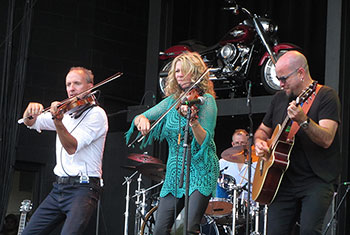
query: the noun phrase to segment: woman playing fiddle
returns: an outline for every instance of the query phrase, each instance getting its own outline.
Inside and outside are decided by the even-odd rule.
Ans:
[[[95,210],[99,196],[100,186],[100,181],[102,174],[102,159],[105,141],[108,128],[108,123],[106,113],[101,107],[94,105],[85,106],[83,101],[84,109],[78,105],[75,107],[76,102],[65,103],[57,102],[51,102],[50,112],[43,112],[43,105],[39,103],[30,102],[23,115],[24,124],[30,128],[38,131],[45,130],[56,131],[57,135],[56,140],[56,165],[53,172],[56,176],[56,181],[53,185],[53,189],[37,209],[22,234],[24,235],[33,234],[49,234],[62,220],[64,223],[61,234],[83,234],[85,228],[89,221],[90,217]],[[91,71],[81,67],[72,67],[66,77],[66,89],[68,97],[72,98],[93,87],[93,75]],[[71,100],[79,101],[76,98]]]
[[[160,193],[161,198],[159,204],[154,231],[154,235],[169,234],[175,218],[174,214],[178,215],[184,206],[186,182],[181,188],[179,186],[183,154],[183,140],[184,132],[183,128],[186,124],[187,105],[180,105],[175,109],[171,109],[167,115],[150,132],[150,122],[158,119],[177,99],[183,92],[199,78],[202,73],[206,71],[207,67],[198,53],[189,53],[187,52],[180,55],[173,60],[169,73],[165,90],[166,94],[166,98],[158,104],[135,118],[131,127],[126,136],[128,141],[135,125],[142,135],[147,135],[143,141],[141,147],[151,143],[152,139],[167,140],[169,148],[165,180]],[[204,103],[196,106],[191,106],[193,114],[190,119],[191,153],[192,158],[190,168],[188,227],[189,232],[199,233],[199,225],[211,196],[216,191],[216,183],[219,173],[218,159],[216,155],[216,149],[214,141],[214,129],[216,124],[217,108],[215,100],[215,94],[212,83],[209,79],[209,75],[206,75],[198,85],[197,90],[200,96],[204,97]],[[177,138],[180,134],[181,138]]]

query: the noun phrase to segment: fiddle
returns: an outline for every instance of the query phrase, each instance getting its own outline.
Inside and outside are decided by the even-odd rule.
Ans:
[[[77,108],[74,113],[80,113],[79,114],[79,115],[86,110],[86,109],[95,105],[97,105],[97,103],[95,95],[94,94],[98,91],[95,91],[91,93],[82,98],[80,98],[76,96],[72,99],[66,102],[64,102],[60,104],[57,106],[57,110],[55,114],[53,114],[53,119],[58,118],[56,117],[65,113],[70,110]],[[77,115],[75,114],[75,118],[77,118]]]
[[[160,117],[152,123],[150,128],[149,131],[150,131],[155,128],[156,125],[169,113],[171,109],[178,107],[180,101],[182,101],[185,96],[202,81],[206,74],[210,72],[209,69],[206,69],[199,77],[196,82],[189,87],[185,92],[180,95],[180,96]],[[138,135],[132,142],[128,144],[128,147],[131,147],[136,142],[141,142],[145,137],[145,135]]]
[[[187,115],[187,110],[190,106],[191,110],[191,114],[190,121],[192,122],[197,119],[198,119],[198,115],[199,108],[194,104],[195,105],[190,105],[191,103],[191,101],[198,100],[200,97],[200,93],[198,88],[192,88],[194,89],[190,90],[182,100],[183,101],[179,102],[176,108],[181,116],[186,117]]]
[[[78,94],[73,97],[63,100],[60,105],[67,106],[70,104],[69,106],[76,106],[76,104],[80,104],[85,101],[77,101],[79,100],[83,100],[76,97],[82,97],[85,94],[87,94],[94,89],[95,89],[123,75],[123,73],[119,72],[115,74],[99,83],[92,87]],[[17,124],[21,124],[25,122],[23,121],[26,119],[33,119],[33,117],[31,116],[27,116],[29,117],[22,118],[17,121],[19,123]],[[40,113],[44,113],[50,111],[50,108],[52,107],[48,107],[41,111],[43,112]],[[72,103],[75,99],[76,103],[74,102]]]

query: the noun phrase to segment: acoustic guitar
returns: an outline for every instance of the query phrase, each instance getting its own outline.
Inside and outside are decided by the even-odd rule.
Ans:
[[[30,212],[32,208],[32,204],[31,201],[26,199],[21,202],[20,212],[21,212],[19,223],[18,231],[17,235],[21,235],[24,229],[26,224],[26,220],[27,214],[28,213]]]
[[[284,174],[289,165],[289,157],[294,144],[294,137],[290,139],[287,138],[290,130],[291,120],[287,115],[282,124],[278,124],[274,130],[271,138],[267,142],[270,151],[264,157],[268,160],[263,160],[263,158],[259,158],[256,168],[252,188],[252,199],[261,204],[270,204],[276,196],[279,187]],[[314,92],[318,82],[314,82],[298,96],[295,101],[297,106],[305,102]]]

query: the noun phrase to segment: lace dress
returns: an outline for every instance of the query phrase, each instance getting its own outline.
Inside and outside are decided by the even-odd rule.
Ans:
[[[218,158],[216,154],[216,147],[214,141],[214,131],[216,123],[217,112],[217,108],[215,100],[211,94],[204,94],[205,101],[203,105],[199,105],[198,120],[200,124],[207,132],[204,142],[200,146],[196,141],[190,127],[190,135],[192,139],[191,146],[192,159],[191,161],[190,172],[189,195],[197,190],[202,194],[206,196],[212,195],[215,196],[216,184],[219,173],[219,167]],[[184,177],[184,186],[179,188],[180,177],[182,164],[183,152],[183,145],[184,127],[186,124],[186,118],[182,117],[174,107],[151,132],[147,136],[141,144],[141,148],[152,143],[153,140],[161,140],[166,139],[169,147],[169,153],[167,162],[165,180],[159,196],[163,197],[170,193],[176,197],[180,198],[185,195],[186,175],[186,167]],[[155,106],[143,113],[151,122],[158,119],[175,101],[173,96],[169,96]],[[128,141],[134,129],[133,121],[131,127],[126,134],[126,140]],[[181,134],[181,140],[180,145],[177,144],[179,131]]]

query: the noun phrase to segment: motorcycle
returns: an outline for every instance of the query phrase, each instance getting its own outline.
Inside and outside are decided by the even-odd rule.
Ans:
[[[165,65],[161,69],[159,73],[159,82],[160,88],[163,94],[169,69],[173,58],[186,51],[195,51],[199,53],[211,71],[210,79],[213,81],[218,98],[234,98],[244,96],[246,93],[245,85],[248,80],[252,82],[253,86],[264,87],[265,93],[272,94],[281,89],[276,75],[274,65],[279,55],[289,50],[300,49],[291,43],[279,43],[276,35],[279,27],[273,23],[271,19],[254,14],[245,8],[238,5],[236,1],[226,0],[231,6],[223,8],[225,10],[232,11],[235,15],[244,14],[245,18],[242,22],[232,28],[219,42],[212,46],[208,47],[197,41],[192,40],[188,40],[173,46],[160,53],[160,60],[163,60]]]

